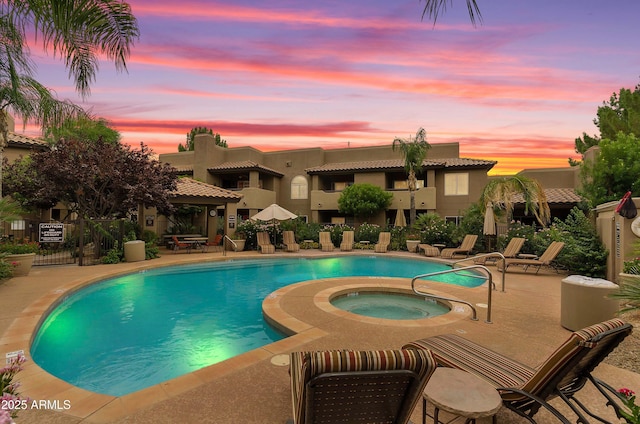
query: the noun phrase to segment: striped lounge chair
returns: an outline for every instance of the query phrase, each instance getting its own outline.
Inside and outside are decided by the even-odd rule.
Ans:
[[[442,250],[441,255],[443,258],[447,258],[451,259],[458,254],[463,254],[468,257],[474,247],[477,240],[478,236],[474,234],[467,234],[463,240],[460,246],[456,248],[447,248]]]
[[[419,244],[417,248],[417,252],[419,253],[423,251],[425,256],[430,257],[435,257],[440,256],[440,250],[436,247],[429,244],[424,243],[420,244]]]
[[[512,237],[502,253],[505,258],[516,258],[525,243],[526,239],[521,237]],[[483,255],[474,259],[474,263],[483,265],[489,262],[496,262],[498,259],[498,257],[488,257]]]
[[[529,267],[536,267],[536,275],[542,266],[552,267],[554,261],[564,246],[564,242],[553,241],[550,244],[540,257],[536,259],[518,258],[514,258],[506,259],[504,263],[506,271],[511,265],[523,265],[525,273]],[[499,260],[497,266],[498,270],[502,271],[502,264]]]
[[[289,231],[283,231],[283,242],[285,246],[286,251],[289,252],[298,252],[300,248],[300,245],[296,242],[295,237],[295,235],[293,231],[287,230]]]
[[[430,352],[422,349],[408,350],[292,352],[290,356],[290,377],[294,419],[286,422],[290,424],[333,424],[337,423],[402,424],[408,423],[412,412],[420,398],[428,380],[436,368],[436,363]]]
[[[378,243],[374,245],[374,249],[376,253],[385,253],[387,252],[391,237],[390,236],[390,232],[380,232],[379,237]]]
[[[329,232],[320,232],[319,235],[319,240],[320,246],[322,251],[326,252],[330,252],[334,250],[335,247],[331,239],[331,236]]]
[[[349,251],[353,250],[354,238],[354,231],[344,231],[342,234],[342,241],[340,245],[340,250],[343,251]]]
[[[271,243],[269,235],[267,232],[257,232],[257,243],[262,254],[268,254],[275,253],[275,246]]]
[[[570,422],[546,402],[556,397],[563,399],[579,417],[579,422],[588,423],[583,413],[594,416],[574,396],[588,381],[597,384],[591,372],[632,330],[632,326],[618,319],[612,319],[575,332],[542,363],[536,367],[530,367],[457,335],[453,334],[436,336],[416,341],[404,346],[403,349],[429,349],[439,365],[461,369],[476,375],[493,385],[499,392],[505,406],[534,423],[534,416],[542,406],[566,424]]]

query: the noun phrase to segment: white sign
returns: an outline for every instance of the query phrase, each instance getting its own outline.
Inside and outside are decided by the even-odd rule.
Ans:
[[[64,224],[60,223],[39,223],[39,242],[43,243],[47,243],[51,242],[56,243],[60,243],[64,242]]]
[[[11,363],[14,359],[16,359],[20,356],[24,356],[24,350],[17,350],[19,351],[14,351],[6,353],[6,363],[7,365]]]

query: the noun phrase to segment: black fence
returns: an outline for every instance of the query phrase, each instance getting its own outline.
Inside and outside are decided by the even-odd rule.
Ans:
[[[104,256],[116,246],[123,247],[124,220],[71,220],[63,222],[44,222],[28,220],[22,220],[5,224],[2,233],[3,238],[16,242],[39,242],[40,249],[34,260],[33,266],[50,265],[65,265],[69,264],[90,265],[101,263]]]

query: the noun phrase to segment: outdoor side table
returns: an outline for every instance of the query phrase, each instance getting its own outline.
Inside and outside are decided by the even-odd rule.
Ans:
[[[502,406],[502,400],[496,389],[489,383],[468,372],[452,368],[438,367],[429,380],[423,394],[423,424],[426,424],[427,410],[427,403],[431,402],[434,406],[434,424],[440,423],[439,418],[440,410],[465,418],[465,423],[475,423],[477,418],[491,417],[495,424],[495,415]]]

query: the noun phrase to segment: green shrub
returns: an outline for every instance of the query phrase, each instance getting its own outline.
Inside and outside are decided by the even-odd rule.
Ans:
[[[556,218],[551,226],[537,233],[533,238],[534,252],[540,256],[552,241],[560,241],[566,243],[556,260],[557,264],[573,273],[591,277],[604,277],[606,273],[606,264],[608,253],[598,236],[595,227],[580,208],[574,207],[563,222]]]
[[[535,251],[533,241],[536,233],[536,229],[534,225],[526,225],[518,221],[510,223],[507,233],[498,237],[498,249],[502,252],[511,239],[517,237],[525,238],[525,242],[521,250],[521,253],[527,253],[531,254]]]
[[[123,249],[120,248],[116,240],[113,247],[100,259],[103,264],[115,264],[119,263],[123,261],[124,257]]]
[[[0,280],[11,278],[13,275],[13,265],[5,260],[4,259],[0,259]]]
[[[382,230],[380,226],[376,224],[363,223],[356,229],[354,235],[355,241],[359,242],[364,241],[368,241],[371,243],[378,243],[379,235]]]
[[[455,228],[455,224],[446,222],[442,217],[435,213],[427,213],[425,214],[419,214],[414,225],[415,230],[419,231],[421,235],[421,242],[431,244],[444,244],[450,246],[452,245],[452,235]]]

